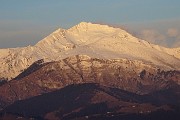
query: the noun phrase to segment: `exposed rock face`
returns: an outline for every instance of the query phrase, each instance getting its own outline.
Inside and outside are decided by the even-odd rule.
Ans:
[[[41,84],[39,80],[39,85],[49,88],[57,88],[71,84],[84,83],[89,82],[87,83],[93,82],[115,87],[123,88],[134,92],[141,92],[141,91],[145,93],[145,90],[141,88],[137,89],[142,85],[143,86],[149,87],[154,86],[153,91],[166,87],[175,81],[177,84],[180,77],[180,75],[178,71],[172,71],[164,72],[166,71],[161,71],[155,67],[153,67],[150,65],[144,64],[143,62],[126,60],[124,59],[117,59],[111,60],[92,58],[88,56],[82,55],[77,55],[75,56],[66,58],[57,62],[52,62],[45,66],[37,72],[27,77],[25,78],[32,79],[28,77],[35,76],[34,80],[39,78],[38,77],[42,79],[42,81],[47,79],[56,80],[57,80],[58,77],[59,82],[53,84],[53,81],[49,84],[45,82]]]
[[[160,90],[168,89],[175,86],[179,83],[180,77],[180,73],[177,71],[161,71],[155,67],[143,63],[138,61],[133,61],[122,59],[117,59],[111,60],[92,58],[88,56],[84,55],[77,55],[72,57],[71,57],[55,62],[46,63],[41,65],[36,69],[33,68],[34,64],[37,64],[38,62],[35,63],[17,77],[18,79],[9,82],[5,84],[0,87],[0,99],[5,105],[13,102],[17,100],[21,100],[42,94],[51,91],[59,89],[72,84],[92,83],[96,83],[107,86],[112,87],[118,88],[135,93],[140,94],[145,94]],[[37,66],[34,67],[37,68]]]

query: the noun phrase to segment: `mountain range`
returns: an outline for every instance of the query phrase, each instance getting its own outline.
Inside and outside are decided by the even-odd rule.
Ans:
[[[143,119],[167,119],[171,118],[175,120],[180,118],[180,48],[167,48],[153,44],[135,37],[124,30],[103,25],[83,22],[69,29],[59,29],[54,32],[33,46],[17,48],[0,49],[0,78],[1,82],[0,89],[0,100],[1,118],[8,119],[14,119],[18,118],[23,119],[109,119],[132,119],[136,120]]]
[[[16,48],[0,49],[0,78],[8,79],[9,80],[15,77],[19,74],[25,69],[26,69],[33,63],[38,60],[42,59],[47,62],[52,61],[57,61],[75,55],[87,55],[91,57],[101,58],[106,59],[120,58],[132,60],[136,60],[145,62],[150,65],[154,65],[159,68],[168,69],[178,69],[179,71],[180,65],[180,48],[165,48],[157,45],[151,44],[143,40],[134,37],[130,34],[123,30],[118,28],[113,28],[105,25],[101,25],[83,22],[67,30],[59,29],[54,32],[39,42],[35,45],[21,48]]]

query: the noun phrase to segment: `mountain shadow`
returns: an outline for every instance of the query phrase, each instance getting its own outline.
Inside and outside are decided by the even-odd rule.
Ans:
[[[9,106],[2,111],[2,117],[4,113],[27,118],[46,119],[52,119],[50,118],[59,119],[76,119],[74,118],[83,119],[87,119],[85,118],[92,119],[119,119],[121,118],[127,120],[131,119],[138,120],[142,118],[146,119],[146,118],[150,119],[151,118],[155,119],[156,117],[158,118],[164,113],[169,113],[164,116],[170,116],[176,120],[176,118],[180,118],[178,106],[173,106],[168,105],[169,101],[164,102],[163,104],[159,104],[159,99],[162,100],[166,95],[160,93],[151,95],[139,95],[122,90],[115,88],[111,88],[92,83],[88,83],[86,84],[82,84],[70,85],[66,87],[59,90],[24,100],[18,101]]]

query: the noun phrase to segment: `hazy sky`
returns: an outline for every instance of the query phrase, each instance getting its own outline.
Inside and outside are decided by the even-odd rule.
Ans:
[[[82,21],[107,24],[114,26],[120,26],[131,32],[133,34],[137,36],[153,43],[158,44],[165,46],[172,47],[180,47],[180,0],[0,0],[0,48],[13,47],[18,47],[30,45],[34,45],[38,41],[45,37],[58,28],[69,28],[77,24]]]

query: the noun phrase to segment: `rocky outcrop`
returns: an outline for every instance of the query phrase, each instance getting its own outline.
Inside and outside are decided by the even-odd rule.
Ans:
[[[171,88],[177,86],[179,82],[180,78],[180,73],[177,71],[162,71],[156,68],[138,61],[132,61],[124,59],[116,59],[112,60],[92,58],[88,56],[84,55],[78,55],[71,57],[55,62],[51,62],[40,65],[41,66],[34,70],[33,66],[40,62],[35,63],[16,78],[20,79],[15,79],[5,84],[0,87],[0,100],[6,102],[6,105],[15,102],[13,101],[21,100],[29,98],[33,96],[37,96],[41,94],[59,89],[72,84],[93,83],[97,83],[101,85],[122,89],[131,92],[138,94],[143,94],[152,93],[152,92]]]

